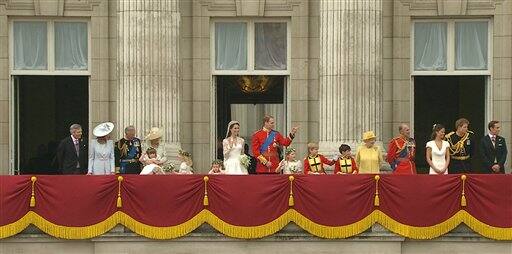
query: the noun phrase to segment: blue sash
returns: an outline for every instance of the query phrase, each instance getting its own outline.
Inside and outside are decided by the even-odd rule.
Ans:
[[[407,147],[404,147],[398,154],[397,159],[394,160],[390,165],[393,171],[394,171],[400,162],[399,163],[398,159],[403,158],[407,158],[409,152]]]
[[[272,129],[266,139],[262,145],[259,150],[260,152],[261,153],[262,153],[268,149],[268,148],[273,142],[277,132],[273,130]]]

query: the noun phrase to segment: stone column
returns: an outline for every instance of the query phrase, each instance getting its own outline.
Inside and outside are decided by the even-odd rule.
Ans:
[[[373,130],[380,140],[382,125],[382,22],[382,0],[321,0],[320,7],[320,71],[319,75],[320,83],[320,125],[320,151],[331,156],[336,153],[341,142],[349,144],[355,153],[355,145],[360,143],[363,131]]]
[[[163,141],[165,142],[168,155],[175,156],[180,145],[180,120],[179,60],[179,39],[180,17],[178,0],[118,0],[118,63],[117,122],[121,136],[125,126],[134,125],[143,138],[153,125],[164,129]]]

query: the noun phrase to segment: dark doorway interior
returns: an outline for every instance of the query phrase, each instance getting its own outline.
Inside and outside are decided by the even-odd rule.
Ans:
[[[469,129],[475,133],[475,140],[478,144],[485,132],[484,128],[485,114],[485,90],[486,76],[419,76],[414,78],[414,134],[417,144],[417,150],[416,163],[418,168],[418,172],[424,173],[428,173],[428,165],[425,158],[425,144],[430,140],[433,124],[437,123],[442,124],[446,127],[446,135],[455,129],[454,123],[457,119],[462,117],[467,118],[470,122]],[[481,168],[480,158],[477,151],[475,151],[475,156],[472,162],[474,168],[479,172]]]
[[[88,76],[15,76],[15,89],[18,101],[17,113],[18,121],[18,143],[19,147],[18,154],[19,170],[20,174],[55,174],[59,173],[56,162],[55,155],[56,149],[60,140],[69,135],[69,126],[74,123],[82,124],[83,136],[87,140],[88,126]]]
[[[222,141],[226,135],[227,125],[232,119],[231,114],[231,104],[284,104],[284,92],[285,76],[249,76],[227,75],[225,76],[216,76],[216,88],[217,92],[216,96],[217,106],[217,158],[222,160]],[[246,144],[250,144],[247,139]]]

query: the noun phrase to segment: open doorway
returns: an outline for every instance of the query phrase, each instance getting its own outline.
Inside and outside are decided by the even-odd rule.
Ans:
[[[245,139],[246,147],[250,148],[252,134],[262,126],[262,119],[267,114],[274,116],[276,121],[276,130],[282,133],[285,129],[285,114],[286,110],[285,105],[285,84],[286,76],[274,76],[258,75],[254,76],[226,75],[221,76],[215,76],[216,80],[217,122],[217,152],[216,156],[219,160],[223,158],[222,149],[222,141],[225,137],[227,132],[227,125],[231,120],[235,120],[239,121],[241,125],[240,136]],[[247,154],[253,154],[249,149]]]
[[[469,129],[475,133],[475,141],[479,142],[485,132],[484,128],[485,124],[486,100],[486,76],[416,76],[414,79],[414,134],[417,145],[417,150],[416,163],[419,173],[428,173],[428,165],[425,158],[425,143],[430,140],[433,125],[437,123],[445,126],[447,134],[455,129],[454,125],[456,120],[463,117],[470,121]],[[477,149],[475,155],[472,161],[472,166],[478,173],[481,168],[481,164]]]
[[[55,156],[57,147],[61,139],[69,135],[69,126],[74,123],[82,124],[83,136],[87,140],[89,114],[88,105],[89,98],[88,91],[88,76],[14,76],[14,90],[17,101],[16,112],[16,147],[17,169],[20,174],[59,174]]]

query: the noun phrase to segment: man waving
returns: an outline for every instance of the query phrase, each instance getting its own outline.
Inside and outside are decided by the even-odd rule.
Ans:
[[[257,174],[277,174],[276,170],[278,166],[280,158],[279,159],[278,148],[280,146],[289,146],[296,134],[298,127],[293,127],[288,137],[284,137],[278,132],[274,130],[275,125],[275,121],[274,117],[268,115],[264,117],[264,125],[262,129],[255,132],[252,137],[252,151],[257,160],[256,171]]]

